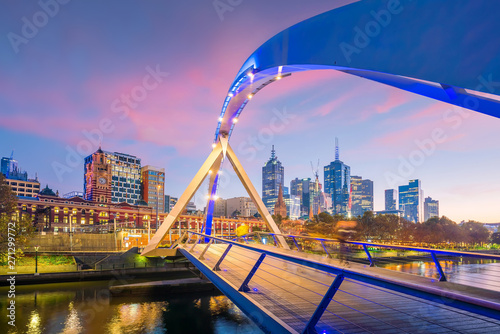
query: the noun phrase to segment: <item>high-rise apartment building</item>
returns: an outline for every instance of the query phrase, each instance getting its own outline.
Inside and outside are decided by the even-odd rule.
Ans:
[[[317,214],[321,209],[321,185],[317,179],[313,181],[311,178],[307,178],[301,179],[296,178],[290,182],[290,195],[296,196],[300,198],[301,211],[301,215],[309,215],[311,210],[313,211],[313,215]]]
[[[37,178],[33,179],[28,179],[28,175],[26,171],[22,171],[18,166],[18,162],[14,160],[12,155],[10,158],[4,157],[1,160],[1,172],[6,177],[5,182],[10,186],[12,190],[17,196],[26,197],[37,197],[40,191],[40,184]]]
[[[403,211],[403,217],[410,221],[412,221],[416,223],[421,222],[422,216],[422,208],[421,210],[422,202],[422,197],[423,193],[421,188],[421,184],[420,180],[416,179],[417,180],[410,180],[408,185],[399,186],[399,210]]]
[[[164,212],[168,213],[171,212],[171,211],[177,202],[178,200],[178,198],[170,196],[171,195],[165,195],[164,200]]]
[[[350,188],[351,184],[350,167],[339,160],[339,152],[338,139],[336,139],[335,160],[328,165],[324,167],[324,192],[330,195],[332,199],[332,208],[333,214],[341,214],[345,216],[351,216],[351,195]]]
[[[226,217],[228,216],[227,211],[227,200],[221,198],[217,198],[214,202],[214,206],[213,215],[215,217]]]
[[[434,217],[439,217],[439,202],[438,200],[434,200],[430,197],[426,197],[424,201],[424,221],[426,221],[431,218]]]
[[[394,189],[386,189],[385,192],[385,210],[388,211],[392,211],[396,210],[396,190]]]
[[[141,168],[141,181],[142,185],[141,190],[142,199],[147,203],[149,207],[156,209],[157,207],[159,212],[163,213],[165,209],[165,197],[164,193],[165,173],[165,169],[152,166],[148,165]]]
[[[287,213],[288,217],[292,220],[295,220],[301,217],[301,200],[299,196],[292,195],[288,194],[289,195],[284,195],[284,201],[287,209]]]
[[[280,186],[283,187],[284,185],[284,168],[279,160],[277,159],[273,145],[270,158],[265,164],[262,168],[262,199],[265,205],[270,212],[273,213],[274,209],[278,196]],[[228,209],[228,214],[232,214],[231,213]]]
[[[104,203],[127,203],[132,205],[136,205],[140,198],[141,190],[141,161],[137,157],[123,153],[113,152],[105,152],[100,148],[94,153],[84,159],[84,199]]]
[[[231,217],[236,216],[240,216],[249,217],[255,215],[258,211],[255,205],[252,200],[248,197],[238,197],[234,198],[226,199],[226,204],[227,216]]]
[[[361,176],[351,176],[351,193],[352,203],[351,210],[352,216],[361,216],[367,211],[373,211],[374,204],[373,189],[373,181],[367,179],[363,180]]]

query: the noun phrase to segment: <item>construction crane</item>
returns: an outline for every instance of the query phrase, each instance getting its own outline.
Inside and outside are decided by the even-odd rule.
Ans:
[[[314,168],[313,163],[311,160],[310,162],[313,175],[314,176],[315,176],[316,181],[319,182],[319,168],[320,160],[318,159],[317,165],[316,169]]]

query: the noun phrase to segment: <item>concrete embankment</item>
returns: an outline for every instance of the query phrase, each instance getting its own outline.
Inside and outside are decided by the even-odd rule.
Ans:
[[[15,276],[16,285],[51,283],[64,282],[93,281],[98,280],[127,279],[140,278],[145,277],[150,278],[173,279],[184,278],[190,276],[197,276],[198,270],[190,263],[187,262],[183,263],[176,263],[161,267],[131,268],[126,269],[96,270],[88,270],[72,272],[46,273],[42,273],[38,275],[30,274],[22,274],[0,275],[0,286],[4,286],[8,285],[7,279],[11,276]]]
[[[182,293],[203,292],[208,292],[206,291],[214,292],[219,290],[208,280],[195,277],[193,278],[188,278],[168,280],[148,282],[114,286],[110,287],[110,294],[115,297],[129,296],[152,295],[158,295]]]

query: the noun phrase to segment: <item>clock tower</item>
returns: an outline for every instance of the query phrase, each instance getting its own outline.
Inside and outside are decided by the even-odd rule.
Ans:
[[[102,203],[111,203],[111,165],[106,157],[106,153],[102,151],[100,147],[97,151],[85,159],[85,163],[84,170],[85,168],[84,183],[84,199]]]

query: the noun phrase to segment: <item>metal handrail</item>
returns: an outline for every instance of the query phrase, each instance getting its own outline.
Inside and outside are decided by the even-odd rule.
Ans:
[[[463,256],[472,257],[495,260],[500,260],[500,255],[495,255],[489,254],[468,252],[438,249],[419,247],[392,245],[358,241],[345,241],[345,243],[350,244],[356,245],[377,247],[386,248],[416,251],[441,254],[444,255],[448,255]],[[269,232],[253,232],[246,235],[247,236],[251,235],[264,234],[294,238],[308,239],[317,241],[330,242],[341,242],[337,239],[325,238],[321,238],[306,236],[286,234],[282,234]]]
[[[254,246],[216,237],[193,231],[188,231],[191,236],[186,242],[181,252],[192,262],[203,260],[203,256],[209,247],[216,241],[222,243],[228,244],[228,246],[212,269],[205,268],[204,274],[209,275],[208,278],[212,277],[214,272],[221,271],[220,266],[232,246],[236,246],[245,249],[253,251],[260,254],[260,256],[238,290],[243,293],[249,290],[248,283],[256,272],[266,256],[268,256],[300,265],[327,273],[336,275],[336,277],[302,333],[313,331],[315,326],[344,279],[344,277],[398,292],[402,292],[436,302],[445,304],[446,302],[441,295],[414,287],[414,285],[402,282],[398,282],[378,276],[373,276],[334,266],[325,262],[312,259],[308,259],[288,253],[284,253],[273,251],[272,248],[267,249]],[[485,305],[459,299],[454,299],[455,307],[480,314],[500,319],[498,312]],[[204,239],[210,239],[198,258],[193,256],[192,252],[197,244]],[[188,250],[186,247],[194,234],[199,237],[194,241],[194,245]]]

